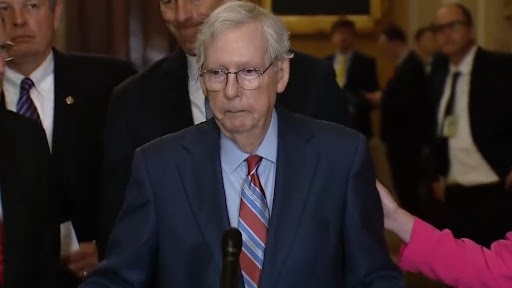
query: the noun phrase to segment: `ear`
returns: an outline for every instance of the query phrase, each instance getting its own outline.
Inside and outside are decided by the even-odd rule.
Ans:
[[[54,28],[56,31],[61,21],[62,9],[63,9],[62,4],[62,0],[57,0],[55,4],[54,13]]]
[[[277,63],[277,81],[278,79],[277,86],[277,91],[278,93],[282,93],[285,89],[289,80],[290,66],[290,59],[284,59],[286,60],[282,60]]]

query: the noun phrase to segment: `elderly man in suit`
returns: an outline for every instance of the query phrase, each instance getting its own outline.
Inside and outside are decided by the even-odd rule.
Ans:
[[[7,34],[16,47],[13,51],[14,59],[8,63],[3,84],[5,97],[2,103],[8,109],[19,113],[40,123],[45,130],[52,156],[51,182],[58,195],[59,220],[68,226],[69,235],[74,229],[80,248],[63,260],[76,277],[70,281],[75,282],[81,278],[97,264],[96,248],[94,242],[97,238],[99,201],[101,188],[104,122],[108,100],[113,88],[129,76],[136,72],[130,63],[104,57],[64,54],[52,48],[54,35],[59,22],[62,8],[61,0],[37,0],[31,1],[5,0],[0,3],[0,13],[6,20]],[[63,286],[73,287],[71,283]]]
[[[235,1],[227,3],[214,11],[205,23],[197,41],[197,62],[202,88],[209,102],[214,117],[210,120],[151,142],[136,151],[126,200],[110,239],[105,259],[81,287],[145,287],[152,276],[159,280],[156,287],[219,287],[221,267],[221,239],[224,231],[232,225],[242,231],[243,245],[240,259],[242,283],[250,287],[402,287],[400,273],[391,262],[383,236],[382,212],[369,160],[364,136],[339,125],[311,119],[274,108],[278,94],[286,88],[290,74],[289,33],[276,16],[252,3]]]
[[[138,75],[123,83],[114,93],[109,110],[106,129],[105,160],[106,181],[104,205],[101,221],[104,226],[101,232],[100,247],[104,247],[123,203],[126,186],[129,180],[131,163],[135,149],[157,138],[205,121],[210,116],[200,84],[198,72],[195,62],[194,43],[200,26],[212,11],[227,0],[203,0],[192,3],[188,1],[159,1],[163,18],[179,45],[178,49],[171,55],[157,62]],[[319,119],[347,125],[348,111],[341,91],[337,85],[332,67],[323,61],[297,51],[290,63],[292,74],[285,90],[281,92],[277,100],[278,105],[290,111]]]
[[[55,281],[59,258],[59,234],[56,209],[54,207],[56,199],[54,193],[48,188],[48,172],[50,155],[44,131],[38,123],[13,112],[0,108],[0,287],[30,288],[35,287],[55,287]],[[6,59],[10,59],[9,51],[12,46],[6,39],[4,28],[5,23],[3,18],[0,24],[0,83],[3,79]]]
[[[458,238],[469,238],[486,247],[504,236],[512,227],[509,210],[512,199],[512,125],[512,100],[510,82],[512,78],[512,55],[488,51],[477,46],[472,15],[466,7],[458,2],[444,6],[438,10],[434,23],[435,35],[442,53],[448,57],[449,62],[433,68],[432,73],[434,98],[437,102],[436,125],[437,144],[434,150],[436,164],[437,180],[434,184],[435,195],[441,200],[445,200],[448,208],[448,226]]]

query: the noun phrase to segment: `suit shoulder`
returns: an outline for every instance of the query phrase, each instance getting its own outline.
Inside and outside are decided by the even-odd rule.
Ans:
[[[93,68],[99,72],[103,72],[105,68],[110,71],[113,70],[127,70],[131,71],[136,72],[135,66],[132,62],[122,59],[108,56],[104,55],[86,54],[74,53],[67,53],[65,54],[59,54],[62,59],[72,65],[77,65],[81,67],[89,67]]]
[[[511,64],[512,62],[512,54],[504,52],[486,50],[484,49],[479,49],[479,51],[480,57],[484,60],[480,62],[482,62],[492,64],[496,64],[505,66],[507,64]],[[488,63],[491,62],[493,63]]]
[[[137,149],[145,158],[154,159],[160,158],[164,155],[173,155],[176,157],[181,154],[180,152],[184,151],[183,148],[184,143],[192,142],[197,143],[202,141],[211,133],[220,133],[217,129],[211,128],[215,125],[213,119],[184,129],[179,131],[162,136],[144,145]]]
[[[153,83],[158,82],[162,78],[166,71],[165,67],[170,60],[168,56],[164,58],[159,60],[148,67],[139,73],[132,76],[127,79],[118,86],[114,94],[124,93],[132,91],[136,91],[148,85],[152,85]]]
[[[326,61],[312,55],[297,51],[293,51],[293,55],[292,62],[294,62],[299,63],[303,65],[307,65],[310,67],[323,67],[323,68],[327,67],[331,67],[331,65]]]
[[[360,133],[352,129],[342,125],[326,121],[314,119],[300,115],[286,112],[287,114],[292,116],[285,116],[291,119],[290,123],[294,130],[303,132],[304,133],[309,133],[315,136],[321,146],[327,149],[331,149],[339,144],[343,146],[348,145],[357,145],[364,136]]]
[[[354,51],[353,53],[353,57],[357,59],[359,61],[366,63],[375,63],[375,58],[365,53],[358,51]]]

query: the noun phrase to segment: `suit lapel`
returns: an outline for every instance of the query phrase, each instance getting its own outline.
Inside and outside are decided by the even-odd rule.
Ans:
[[[317,154],[307,145],[313,136],[312,132],[302,127],[296,127],[293,116],[283,111],[279,111],[278,134],[278,150],[274,199],[271,217],[269,225],[269,233],[265,253],[263,269],[260,283],[260,287],[278,287],[279,279],[282,267],[286,264],[286,260],[293,246],[295,235],[300,223],[304,208],[311,190],[311,186],[317,164]]]
[[[183,115],[181,121],[183,123],[182,127],[188,127],[194,125],[192,114],[188,85],[188,67],[186,55],[181,49],[177,49],[177,51],[170,56],[164,67],[163,79],[161,79],[162,85],[157,85],[157,87],[166,87],[155,93],[162,94],[162,102],[153,104],[158,105],[154,108],[160,111],[159,115],[166,115],[166,120],[164,123],[172,124],[168,121],[176,120],[171,117],[177,117],[177,115]],[[171,106],[173,111],[180,111],[176,114],[170,115],[169,110]]]
[[[476,119],[476,121],[470,121],[471,125],[471,130],[473,134],[474,139],[480,139],[479,134],[477,127],[479,123],[478,120],[478,115],[480,115],[477,110],[483,107],[487,107],[486,103],[479,103],[486,98],[484,97],[478,97],[478,95],[485,95],[485,91],[481,86],[482,81],[487,78],[485,74],[481,74],[489,70],[485,69],[482,69],[483,63],[482,59],[484,51],[480,47],[476,52],[472,67],[470,84],[469,91],[468,110],[470,119]]]
[[[184,143],[184,158],[183,165],[179,167],[179,172],[185,186],[190,205],[194,213],[198,225],[203,236],[204,241],[208,243],[212,250],[214,257],[214,263],[219,263],[218,271],[221,272],[222,255],[221,252],[221,241],[223,233],[230,225],[229,224],[225,193],[222,177],[220,154],[220,132],[212,119],[196,128],[203,129],[188,138]]]
[[[73,82],[72,76],[67,73],[70,69],[67,69],[65,59],[66,56],[54,49],[54,92],[55,96],[54,103],[54,118],[53,131],[52,152],[58,151],[59,149],[60,142],[64,136],[68,131],[68,127],[71,127],[70,123],[72,123],[71,118],[74,114],[74,107],[80,104],[80,99],[76,99],[77,95],[70,95],[71,89]]]

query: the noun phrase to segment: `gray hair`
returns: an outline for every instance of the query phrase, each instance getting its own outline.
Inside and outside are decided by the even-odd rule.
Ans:
[[[196,52],[198,67],[202,67],[205,61],[205,50],[218,35],[232,28],[238,27],[244,24],[255,23],[260,23],[265,34],[268,43],[267,54],[264,60],[268,63],[275,61],[280,61],[294,57],[290,50],[290,34],[280,19],[276,16],[255,4],[243,1],[227,1],[226,3],[215,10],[204,23],[202,28],[197,37],[196,44]]]

